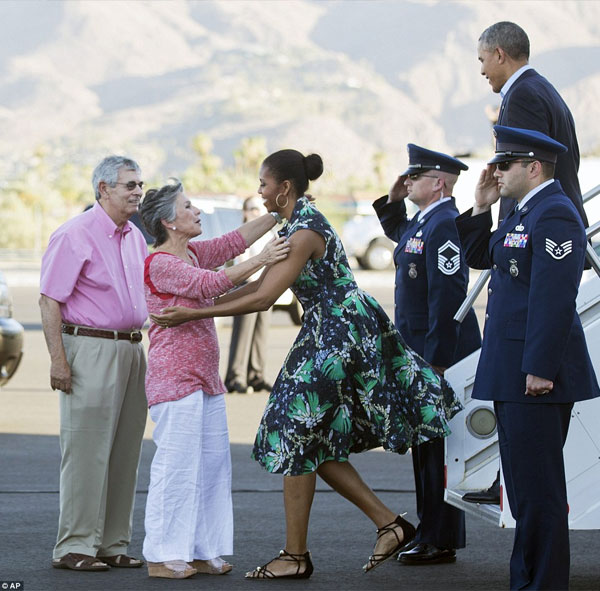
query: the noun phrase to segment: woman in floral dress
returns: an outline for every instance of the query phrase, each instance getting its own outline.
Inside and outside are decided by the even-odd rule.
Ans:
[[[255,439],[253,456],[268,472],[284,474],[284,500],[287,530],[285,550],[268,563],[246,574],[247,578],[307,578],[314,571],[307,547],[308,523],[317,474],[343,496],[358,506],[379,529],[373,553],[363,568],[367,572],[390,557],[414,537],[415,528],[382,503],[348,461],[349,454],[380,447],[403,454],[414,444],[449,435],[448,421],[462,408],[451,388],[431,367],[408,347],[376,300],[357,287],[338,236],[314,204],[304,197],[309,181],[319,177],[324,169],[320,156],[313,154],[306,157],[294,150],[281,150],[266,158],[261,168],[259,191],[269,212],[274,212],[289,220],[279,234],[287,237],[291,247],[288,259],[267,268],[259,280],[217,299],[215,306],[194,310],[179,307],[166,309],[152,320],[167,327],[207,316],[228,316],[267,310],[285,290],[290,287],[304,307],[304,322],[274,385]]]

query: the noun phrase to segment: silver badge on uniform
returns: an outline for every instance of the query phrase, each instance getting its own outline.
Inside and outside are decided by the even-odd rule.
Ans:
[[[423,233],[422,230],[420,230],[414,235],[417,237],[421,237]]]
[[[416,279],[418,275],[415,263],[409,263],[409,267],[408,274],[411,279]]]
[[[515,259],[510,259],[509,262],[510,263],[509,272],[511,276],[516,278],[518,276],[519,272],[517,265],[517,260]]]
[[[521,224],[520,224],[515,227],[515,231],[520,232],[522,232],[524,230],[524,226]]]
[[[460,251],[459,247],[449,240],[438,249],[438,268],[444,275],[451,275],[457,272],[460,267]]]

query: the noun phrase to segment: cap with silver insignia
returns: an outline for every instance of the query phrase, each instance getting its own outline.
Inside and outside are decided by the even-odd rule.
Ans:
[[[423,173],[430,170],[436,170],[458,175],[463,171],[468,170],[468,166],[459,160],[451,156],[437,152],[409,143],[407,146],[409,158],[409,167],[401,174],[403,176]]]
[[[540,132],[532,130],[497,125],[493,128],[496,139],[496,148],[495,155],[487,164],[492,164],[526,158],[553,163],[556,163],[558,154],[563,153],[567,151],[567,147],[544,134]]]

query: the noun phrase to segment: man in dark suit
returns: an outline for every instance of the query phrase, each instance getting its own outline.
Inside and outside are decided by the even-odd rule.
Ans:
[[[469,272],[462,253],[454,220],[458,214],[452,192],[460,171],[468,169],[465,164],[447,155],[408,144],[409,167],[396,181],[389,194],[375,201],[374,207],[386,235],[397,243],[394,255],[396,267],[395,296],[395,324],[409,345],[443,375],[445,369],[480,347],[481,337],[475,313],[471,308],[462,325],[452,319],[466,296]],[[398,558],[403,564],[430,564],[455,561],[455,549],[465,547],[465,513],[444,502],[444,439],[437,439],[412,447],[412,454],[420,524],[413,543],[403,549]],[[409,221],[404,201],[407,196],[421,211]]]
[[[479,38],[478,47],[478,58],[481,63],[481,74],[488,79],[493,91],[500,94],[502,98],[497,124],[501,125],[540,131],[566,146],[569,151],[558,155],[554,177],[559,180],[565,193],[574,204],[585,226],[589,226],[583,206],[578,176],[580,157],[574,121],[569,108],[552,84],[528,65],[530,49],[528,36],[522,28],[511,22],[498,22],[486,29]],[[503,196],[500,203],[500,222],[515,205],[514,200]]]
[[[564,145],[539,132],[495,125],[497,139],[496,154],[480,177],[477,187],[474,207],[457,218],[456,223],[468,264],[477,269],[492,268],[484,336],[472,397],[481,400],[493,400],[498,423],[499,448],[509,504],[517,524],[510,566],[510,589],[567,589],[569,581],[569,549],[568,510],[563,451],[574,402],[597,397],[600,393],[576,307],[576,298],[584,264],[586,241],[583,224],[575,208],[553,176],[557,156],[567,150]],[[518,204],[493,233],[490,208],[501,196],[514,198]]]

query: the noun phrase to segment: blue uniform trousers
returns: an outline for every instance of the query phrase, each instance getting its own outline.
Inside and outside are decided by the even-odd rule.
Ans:
[[[443,438],[437,438],[411,448],[415,480],[417,504],[417,513],[420,520],[415,541],[429,544],[444,549],[465,548],[465,516],[464,512],[444,502],[444,469],[445,459]]]
[[[494,406],[498,423],[499,446],[506,489],[511,511],[516,521],[515,537],[510,566],[510,589],[568,590],[570,560],[567,499],[563,454],[563,447],[566,440],[573,403],[533,404],[495,401]]]

